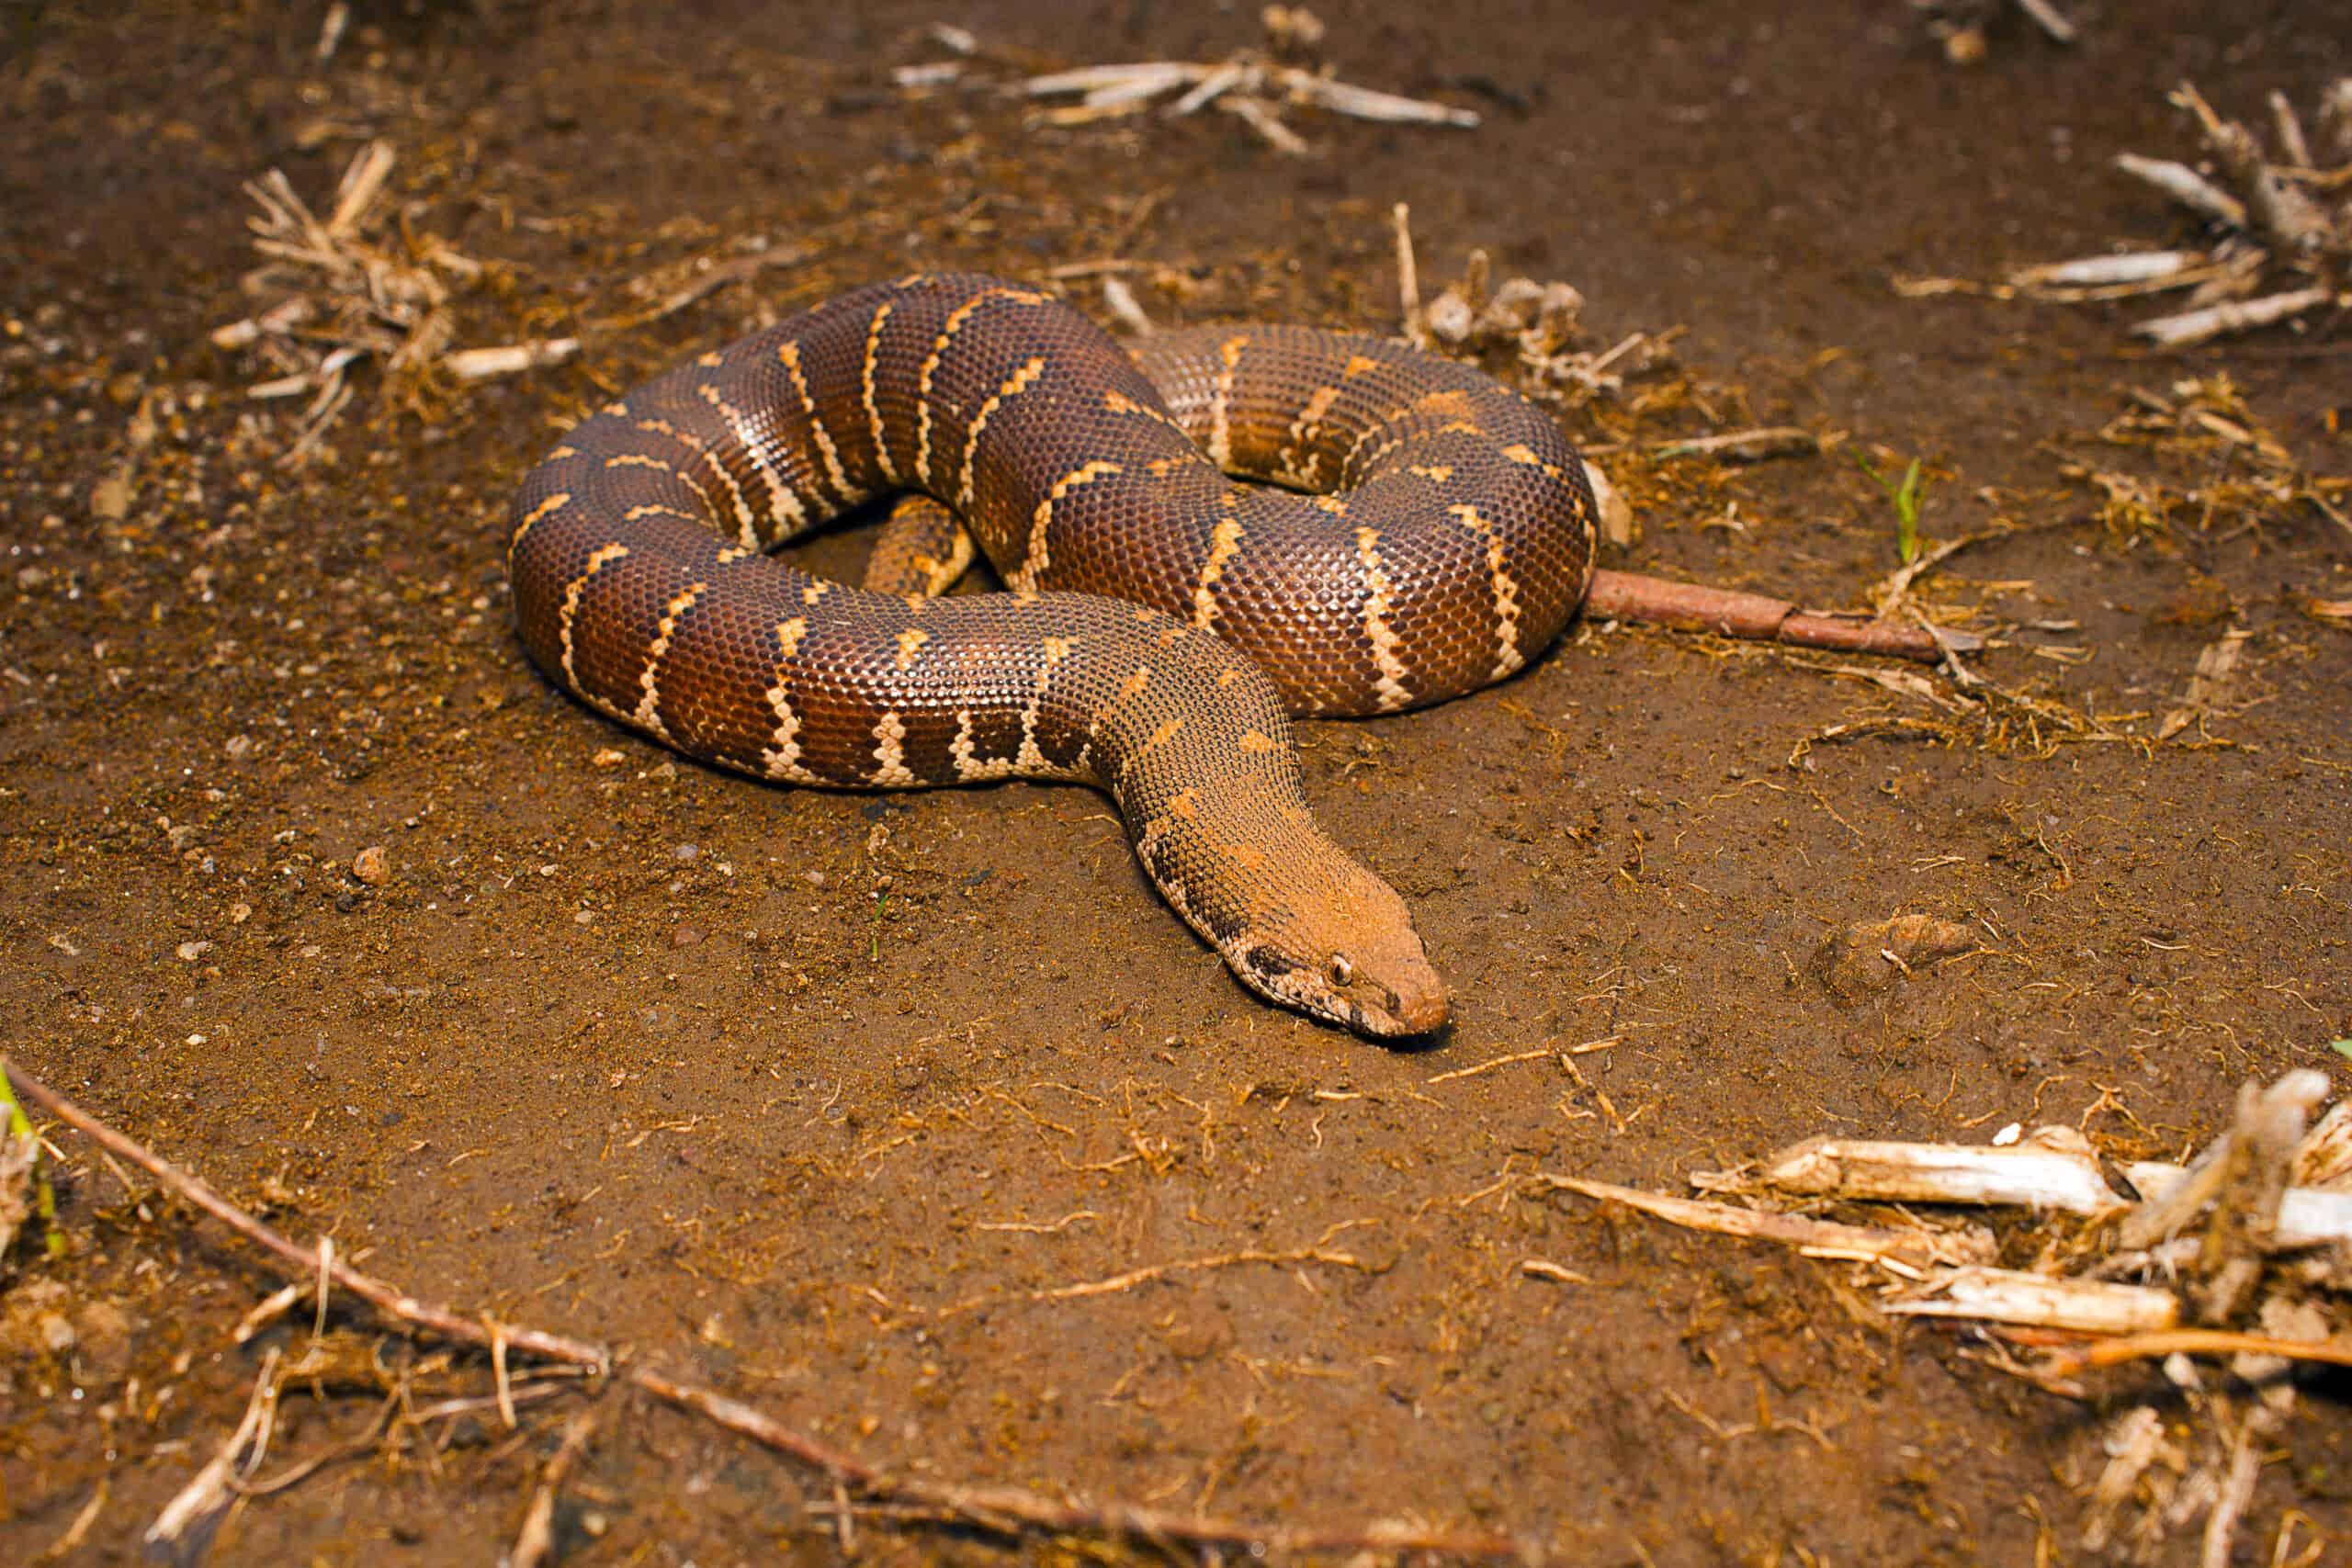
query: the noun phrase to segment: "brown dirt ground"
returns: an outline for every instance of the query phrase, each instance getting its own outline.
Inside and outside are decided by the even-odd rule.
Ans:
[[[1342,75],[1487,110],[1474,133],[1302,119],[1321,156],[1279,158],[1227,115],[1041,132],[989,93],[898,94],[887,68],[939,56],[921,29],[952,19],[1017,65],[1216,56],[1250,38],[1250,7],[1094,4],[366,6],[334,63],[312,59],[320,6],[55,4],[11,8],[1,171],[0,1039],[48,1080],[243,1200],[431,1298],[634,1347],[894,1468],[1329,1526],[1399,1515],[1517,1533],[1580,1563],[2074,1562],[2100,1418],[1972,1359],[1967,1337],[1880,1319],[1833,1268],[1521,1191],[1535,1168],[1661,1187],[1821,1130],[1979,1139],[2007,1120],[2079,1122],[2115,1147],[2186,1147],[2220,1125],[2236,1083],[2314,1062],[2352,1028],[2345,824],[2352,801],[2352,637],[2300,613],[2292,592],[2352,597],[2352,545],[2308,506],[2120,535],[2059,469],[2138,388],[2223,370],[2301,461],[2343,472],[2346,358],[2333,324],[2169,357],[2127,347],[2132,310],[1897,298],[1894,272],[1969,276],[2180,232],[2160,202],[2105,172],[2113,152],[2188,150],[2164,92],[2185,74],[2234,114],[2352,70],[2352,42],[2325,6],[2085,5],[2079,50],[2010,31],[1979,69],[1950,69],[1898,6],[1322,5]],[[1598,340],[1681,323],[1682,393],[1577,417],[1582,438],[1792,419],[1929,460],[1931,537],[2014,520],[2057,525],[1956,557],[1929,586],[1982,629],[2061,619],[1983,660],[1995,677],[2143,736],[2224,624],[2253,633],[2226,708],[2174,743],[1857,741],[1792,751],[1831,724],[1935,710],[1780,656],[1653,631],[1586,626],[1508,688],[1387,722],[1306,728],[1309,786],[1328,826],[1405,889],[1459,998],[1458,1022],[1426,1051],[1383,1050],[1257,1005],[1151,897],[1098,796],[1028,786],[882,798],[777,790],[670,760],[554,694],[511,635],[496,541],[506,495],[562,420],[691,349],[910,262],[1030,274],[1113,252],[1171,268],[1143,299],[1163,319],[1249,315],[1393,329],[1387,207],[1407,199],[1433,278],[1484,244],[1510,270],[1574,281]],[[0,1364],[0,1560],[28,1561],[107,1487],[82,1558],[114,1562],[236,1420],[255,1361],[227,1332],[274,1277],[209,1223],[124,1192],[63,1134],[69,1264],[17,1255],[12,1291],[62,1283],[77,1344]],[[322,464],[277,468],[286,412],[241,400],[256,367],[206,340],[246,309],[243,180],[274,164],[320,199],[366,133],[391,140],[409,221],[498,266],[459,302],[461,342],[490,344],[630,310],[629,281],[757,233],[814,251],[651,326],[597,334],[579,364],[463,391],[366,386]],[[562,1405],[512,1441],[493,1422],[329,1470],[242,1511],[220,1561],[478,1562],[511,1536]],[[605,1428],[560,1516],[576,1561],[619,1563],[831,1556],[799,1471],[642,1402]],[[1644,532],[1621,565],[1850,604],[1895,564],[1888,510],[1852,465],[1829,458],[1634,475]],[[2352,1426],[2322,1384],[2266,1470],[2239,1561],[2265,1561],[2288,1510],[2352,1551]],[[1847,1005],[1805,972],[1828,932],[1909,909],[1983,924],[1988,951]],[[1329,1238],[1363,1266],[1234,1264],[1076,1300],[1026,1294],[1134,1268]],[[288,1398],[271,1467],[357,1428],[369,1400]],[[118,521],[90,506],[148,392],[164,424]],[[1549,1059],[1432,1083],[1493,1055],[1615,1036],[1573,1079]],[[867,1533],[869,1554],[986,1553],[977,1538]],[[380,888],[346,870],[366,845],[390,851]]]

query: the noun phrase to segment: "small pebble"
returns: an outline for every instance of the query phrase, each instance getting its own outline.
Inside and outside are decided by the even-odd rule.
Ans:
[[[690,862],[698,858],[701,852],[698,845],[689,842],[677,844],[673,849],[673,857],[682,862]]]
[[[254,742],[250,735],[240,733],[228,739],[223,747],[224,752],[232,761],[240,761],[250,755],[254,749]]]
[[[128,479],[119,474],[101,479],[93,487],[90,497],[90,511],[100,521],[119,521],[128,513],[131,500],[131,489]]]
[[[370,886],[381,886],[389,880],[390,873],[388,853],[382,846],[369,846],[362,849],[354,858],[351,868],[353,875],[360,882]]]
[[[175,951],[178,958],[185,962],[196,962],[210,950],[213,944],[209,941],[190,941],[179,944]]]
[[[692,924],[681,924],[674,928],[672,936],[673,946],[685,948],[696,945],[703,940],[703,933]]]

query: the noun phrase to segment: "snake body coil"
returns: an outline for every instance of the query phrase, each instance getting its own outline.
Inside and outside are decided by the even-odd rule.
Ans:
[[[780,782],[888,790],[1017,777],[1085,780],[1114,796],[1139,861],[1169,901],[1261,994],[1370,1034],[1421,1033],[1445,1021],[1447,999],[1398,896],[1319,832],[1306,808],[1286,716],[1385,713],[1443,699],[1505,677],[1550,643],[1581,599],[1592,560],[1592,501],[1575,455],[1541,411],[1476,372],[1373,338],[1275,326],[1187,331],[1148,340],[1134,355],[1050,296],[984,276],[941,274],[867,288],[682,366],[582,422],[529,473],[513,512],[508,561],[521,635],[538,667],[589,705],[692,756]],[[787,568],[763,553],[872,497],[921,491],[955,511],[1014,592],[939,599],[850,588]],[[1313,492],[1234,483],[1227,472]]]

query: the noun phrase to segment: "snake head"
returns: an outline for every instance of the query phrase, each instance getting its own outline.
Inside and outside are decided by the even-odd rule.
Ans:
[[[1226,951],[1229,964],[1245,984],[1281,1003],[1372,1037],[1407,1037],[1430,1033],[1447,1023],[1451,1008],[1444,984],[1432,967],[1403,900],[1385,884],[1351,860],[1340,859],[1336,876],[1326,878],[1305,898],[1297,888],[1278,917],[1246,933]]]

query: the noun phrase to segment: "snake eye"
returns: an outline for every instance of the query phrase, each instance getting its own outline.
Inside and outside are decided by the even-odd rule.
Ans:
[[[1345,955],[1334,955],[1329,963],[1329,975],[1332,984],[1344,987],[1353,983],[1355,971],[1351,963]]]

